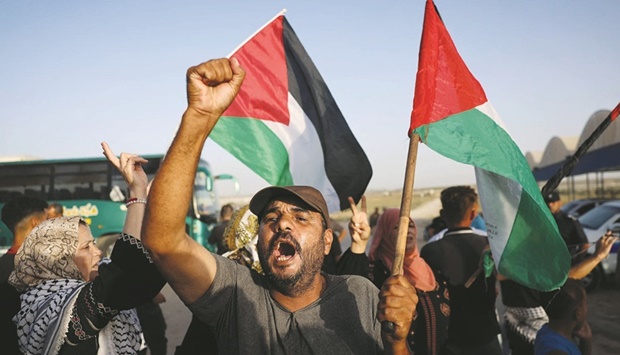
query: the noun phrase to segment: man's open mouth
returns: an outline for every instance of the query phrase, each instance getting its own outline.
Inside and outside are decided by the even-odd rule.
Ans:
[[[296,252],[295,246],[291,242],[284,240],[278,242],[274,251],[274,255],[277,261],[285,261],[290,259],[295,256]]]

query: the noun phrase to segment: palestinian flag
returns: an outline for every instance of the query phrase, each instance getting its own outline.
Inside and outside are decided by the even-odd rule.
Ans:
[[[346,197],[351,196],[358,202],[372,177],[372,170],[367,157],[355,138],[324,81],[288,22],[283,15],[279,15],[253,36],[231,55],[237,58],[247,74],[238,96],[221,118],[210,135],[212,139],[272,185],[308,185],[320,189],[326,200],[331,213],[350,207]]]
[[[539,190],[522,152],[509,135],[498,115],[487,99],[482,87],[470,72],[457,51],[432,1],[427,0],[422,37],[410,130],[418,135],[425,144],[438,153],[456,161],[474,166],[478,189],[492,253],[499,272],[505,276],[525,286],[544,291],[555,289],[565,282],[570,266],[570,258],[567,248],[560,235],[556,224]]]

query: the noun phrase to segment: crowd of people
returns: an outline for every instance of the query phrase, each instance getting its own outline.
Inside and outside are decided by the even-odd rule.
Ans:
[[[590,354],[592,334],[587,321],[586,293],[577,281],[587,275],[610,251],[617,238],[607,233],[598,241],[594,255],[585,254],[588,244],[577,222],[561,214],[557,192],[544,197],[574,258],[567,282],[558,290],[544,293],[524,287],[495,271],[487,237],[480,231],[478,197],[473,187],[454,186],[441,191],[441,215],[425,230],[426,245],[418,247],[418,229],[413,219],[409,220],[402,273],[393,275],[400,211],[392,208],[368,214],[364,195],[359,206],[349,197],[352,216],[346,228],[331,218],[323,195],[311,186],[272,186],[258,191],[247,205],[236,210],[231,204],[222,207],[219,224],[213,228],[210,242],[217,246],[217,254],[209,251],[187,235],[185,222],[198,161],[207,137],[242,85],[245,73],[236,58],[210,60],[187,70],[187,108],[164,161],[150,187],[141,165],[147,162],[138,155],[123,153],[117,158],[107,144],[102,144],[104,154],[128,185],[127,218],[109,259],[97,248],[88,224],[78,217],[62,217],[62,206],[24,197],[8,202],[2,209],[2,220],[15,236],[11,249],[0,260],[0,320],[4,354],[145,354],[147,344],[152,354],[165,354],[165,323],[159,309],[160,322],[143,321],[155,304],[162,302],[160,291],[166,281],[194,315],[177,354],[314,353],[345,354],[502,354],[502,323],[512,354]],[[495,304],[499,291],[507,310],[504,320],[499,319]],[[342,253],[339,242],[350,237],[351,247]]]

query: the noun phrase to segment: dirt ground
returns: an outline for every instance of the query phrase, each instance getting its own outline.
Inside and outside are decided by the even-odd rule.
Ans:
[[[609,355],[615,355],[620,354],[620,288],[601,288],[588,294],[588,318],[593,334],[593,354]]]

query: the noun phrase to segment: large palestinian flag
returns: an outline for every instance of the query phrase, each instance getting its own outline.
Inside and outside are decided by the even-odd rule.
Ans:
[[[545,291],[557,288],[566,280],[570,264],[570,258],[567,248],[560,235],[556,224],[544,201],[523,154],[507,132],[500,118],[488,101],[483,89],[462,60],[432,1],[427,0],[423,29],[410,130],[416,133],[427,146],[446,157],[475,167],[477,184],[492,253],[500,273],[525,286]]]
[[[232,55],[237,58],[247,74],[238,96],[218,122],[210,136],[217,143],[236,157],[272,185],[309,185],[321,190],[326,200],[331,213],[350,207],[346,198],[351,195],[357,202],[365,190],[373,173],[368,159],[352,133],[329,90],[295,33],[283,15],[280,15],[254,35]]]

